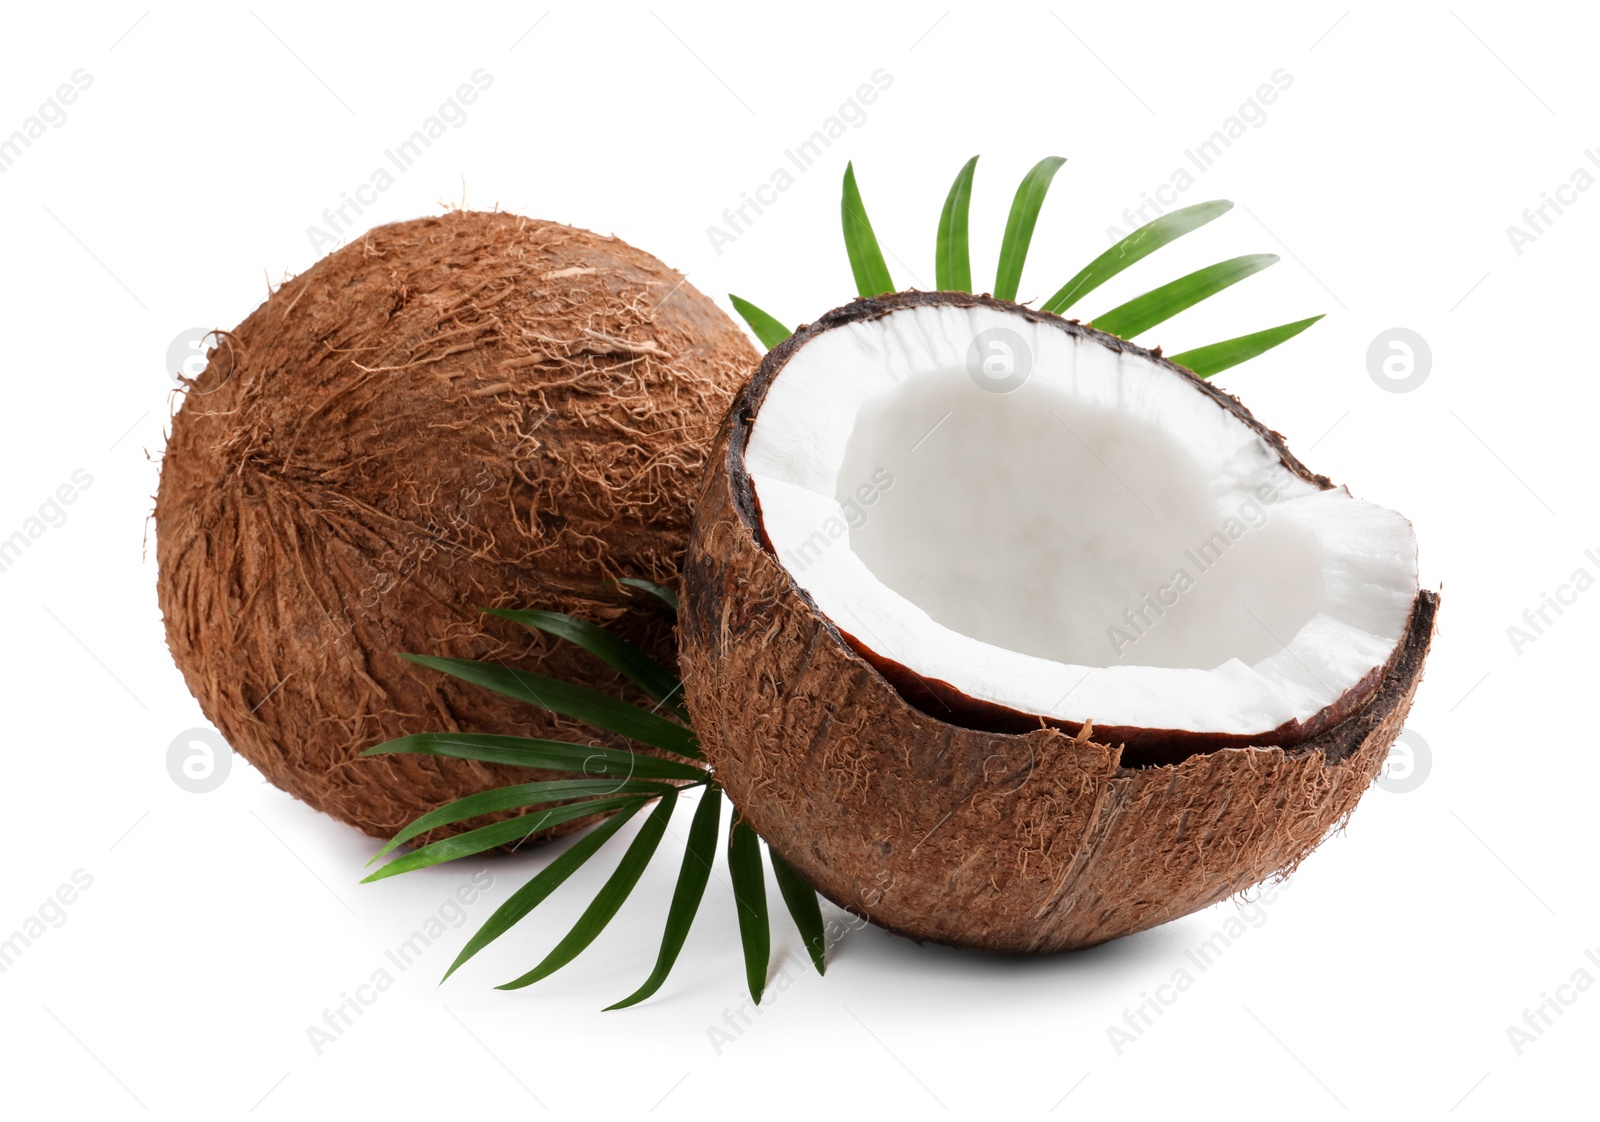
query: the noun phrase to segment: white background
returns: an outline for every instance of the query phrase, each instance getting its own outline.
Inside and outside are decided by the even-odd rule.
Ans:
[[[94,482],[1,579],[5,671],[7,856],[0,869],[0,936],[23,924],[79,868],[94,882],[0,977],[0,1109],[9,1117],[454,1115],[780,1115],[1124,1116],[1483,1117],[1591,1111],[1600,988],[1584,992],[1519,1056],[1506,1030],[1582,967],[1600,980],[1600,910],[1594,895],[1596,590],[1517,651],[1506,631],[1600,548],[1593,465],[1595,256],[1600,190],[1590,190],[1517,254],[1506,231],[1600,147],[1592,52],[1597,29],[1580,7],[1280,5],[828,6],[503,7],[264,3],[253,11],[212,6],[10,8],[0,46],[0,134],[10,133],[80,67],[93,84],[1,177],[5,350],[0,537],[16,529],[80,467]],[[1280,67],[1294,83],[1182,198],[1242,204],[1085,302],[1089,315],[1191,268],[1242,252],[1280,252],[1282,264],[1143,338],[1173,351],[1325,310],[1327,320],[1276,353],[1218,376],[1315,468],[1415,520],[1426,583],[1445,592],[1440,634],[1409,727],[1432,757],[1422,782],[1406,793],[1377,788],[1224,956],[1119,1055],[1106,1032],[1239,909],[1231,903],[1086,953],[1017,961],[923,946],[867,928],[841,942],[826,979],[807,972],[786,917],[774,926],[789,985],[720,1054],[707,1031],[744,1000],[729,890],[717,878],[675,974],[656,998],[631,1012],[599,1013],[649,972],[688,817],[679,818],[637,896],[585,957],[529,991],[494,992],[555,942],[604,871],[582,878],[440,989],[433,984],[473,926],[549,857],[539,853],[357,886],[374,843],[269,787],[241,760],[214,793],[186,793],[166,773],[173,738],[205,723],[164,649],[148,520],[173,391],[165,351],[185,328],[231,326],[317,255],[307,231],[480,66],[494,85],[362,218],[363,227],[459,205],[501,208],[617,234],[676,266],[716,300],[736,290],[793,324],[853,295],[837,225],[839,177],[851,158],[898,284],[931,287],[933,230],[947,184],[966,157],[981,152],[973,210],[975,280],[985,286],[1016,179],[1044,154],[1069,156],[1041,218],[1021,297],[1042,300],[1109,241],[1107,232]],[[482,867],[496,879],[469,917],[318,1056],[306,1031]],[[738,240],[715,253],[706,231],[880,67],[894,80],[854,127]],[[1416,391],[1393,394],[1368,376],[1368,344],[1397,325],[1428,340],[1432,371]]]

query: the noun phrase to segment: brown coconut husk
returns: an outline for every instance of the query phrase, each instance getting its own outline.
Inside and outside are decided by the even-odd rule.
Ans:
[[[947,707],[949,686],[908,683],[906,669],[876,664],[857,641],[827,620],[781,566],[765,539],[743,457],[752,426],[770,384],[793,351],[820,332],[920,303],[996,306],[1143,356],[1191,379],[1194,375],[1143,349],[1058,317],[966,293],[905,293],[856,302],[803,329],[768,356],[727,416],[700,492],[687,560],[680,643],[688,704],[708,761],[753,828],[812,885],[840,906],[913,938],[1007,952],[1042,952],[1088,946],[1167,922],[1293,869],[1348,816],[1376,775],[1410,708],[1432,635],[1438,595],[1418,593],[1403,642],[1387,669],[1335,716],[1286,745],[1271,735],[1243,745],[1143,730],[1138,751],[1092,727],[1016,729],[1015,714],[975,705]],[[1204,387],[1259,433],[1297,475],[1327,488],[1236,400]]]
[[[540,607],[602,623],[669,663],[675,654],[671,612],[614,581],[627,575],[675,585],[690,518],[689,502],[718,419],[758,358],[740,329],[677,272],[617,239],[504,213],[460,213],[379,227],[283,285],[216,348],[173,419],[156,504],[158,587],[171,653],[210,722],[274,784],[361,831],[384,837],[444,802],[495,786],[553,776],[495,765],[405,754],[361,759],[363,748],[422,731],[476,731],[613,744],[590,727],[446,678],[396,657],[404,651],[494,661],[628,695],[617,674],[577,648],[480,613],[482,607]]]

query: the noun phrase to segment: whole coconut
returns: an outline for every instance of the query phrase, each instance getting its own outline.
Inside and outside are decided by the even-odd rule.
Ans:
[[[582,651],[480,613],[481,607],[542,607],[601,622],[669,663],[675,658],[671,614],[614,582],[623,575],[675,584],[691,515],[689,499],[720,417],[758,358],[742,331],[677,272],[615,238],[504,213],[461,212],[377,228],[285,284],[215,347],[173,419],[156,502],[158,589],[170,651],[209,721],[273,783],[336,818],[381,837],[452,798],[530,778],[528,770],[405,753],[360,759],[361,750],[400,735],[444,729],[603,742],[586,726],[452,680],[396,657],[403,651],[492,660],[626,694],[618,676]]]

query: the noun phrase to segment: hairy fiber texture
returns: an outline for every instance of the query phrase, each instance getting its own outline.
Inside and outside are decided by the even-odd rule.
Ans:
[[[418,815],[471,792],[551,775],[480,763],[411,755],[360,758],[367,746],[424,730],[490,732],[607,743],[591,729],[402,661],[401,652],[491,660],[627,695],[615,673],[572,646],[480,614],[480,607],[534,607],[567,612],[606,625],[670,663],[674,621],[653,598],[618,587],[613,578],[631,575],[676,585],[690,518],[689,502],[719,418],[758,357],[740,329],[675,271],[617,239],[503,213],[461,212],[377,228],[286,283],[218,345],[173,419],[156,504],[158,586],[170,650],[207,717],[273,784],[374,836],[389,836]]]

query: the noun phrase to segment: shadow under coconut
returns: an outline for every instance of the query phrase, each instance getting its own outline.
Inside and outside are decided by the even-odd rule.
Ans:
[[[1183,919],[1084,949],[1043,954],[1015,954],[925,942],[869,925],[861,927],[858,933],[841,940],[831,953],[829,962],[854,960],[857,955],[883,963],[913,962],[931,967],[944,974],[954,971],[989,976],[1035,976],[1040,972],[1069,974],[1088,965],[1098,971],[1128,962],[1136,963],[1185,947],[1191,941],[1183,935]],[[861,937],[869,932],[882,937],[869,941]]]
[[[1115,987],[1119,992],[1154,967],[1168,968],[1186,963],[1185,953],[1202,944],[1235,914],[1250,928],[1254,927],[1241,914],[1247,906],[1232,899],[1144,931],[1114,939],[1089,948],[1034,955],[1012,954],[919,941],[867,924],[839,941],[829,952],[829,967],[848,962],[866,974],[928,985],[979,983],[999,1001],[1010,1001],[1017,995],[1007,992],[1014,984],[1046,997],[1058,996],[1049,983],[1091,982]]]

